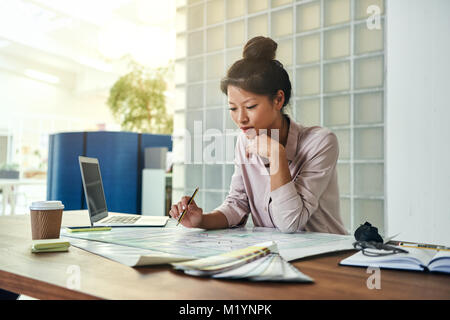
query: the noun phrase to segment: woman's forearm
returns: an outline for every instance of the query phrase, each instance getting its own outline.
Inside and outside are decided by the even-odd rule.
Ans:
[[[273,191],[284,185],[292,180],[286,155],[284,147],[280,146],[278,151],[271,157],[270,162],[270,171],[271,191]]]
[[[212,212],[207,214],[203,214],[201,225],[200,224],[199,228],[211,230],[212,229],[224,229],[229,227],[228,221],[224,214],[222,212],[218,211],[214,211]]]

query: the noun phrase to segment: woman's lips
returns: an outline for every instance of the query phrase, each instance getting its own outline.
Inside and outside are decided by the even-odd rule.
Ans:
[[[245,132],[246,132],[251,129],[253,129],[253,127],[241,127],[241,130]]]
[[[257,134],[256,129],[253,127],[241,127],[241,129],[248,139],[253,139]]]

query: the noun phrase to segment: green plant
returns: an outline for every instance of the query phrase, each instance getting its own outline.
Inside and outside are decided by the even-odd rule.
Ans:
[[[114,116],[120,123],[123,130],[147,133],[166,134],[171,134],[173,130],[173,116],[168,114],[166,110],[166,100],[164,94],[167,88],[166,78],[171,71],[168,67],[155,70],[148,69],[133,62],[131,72],[119,78],[110,90],[110,94],[107,103],[111,110]]]
[[[13,163],[7,164],[8,163],[3,163],[1,164],[0,165],[0,170],[11,171],[18,171],[19,169],[19,165],[17,163]]]

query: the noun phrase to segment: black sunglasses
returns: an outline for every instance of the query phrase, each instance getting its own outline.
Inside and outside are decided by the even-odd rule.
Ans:
[[[357,241],[353,243],[354,248],[358,250],[362,250],[362,253],[366,256],[374,257],[391,255],[399,253],[408,253],[408,251],[391,245],[385,244],[381,242],[369,241]],[[373,249],[387,251],[385,252],[374,252],[366,249]]]

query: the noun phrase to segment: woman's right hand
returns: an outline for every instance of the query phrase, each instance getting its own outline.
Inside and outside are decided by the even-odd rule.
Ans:
[[[196,205],[195,200],[192,200],[191,204],[187,208],[187,210],[182,219],[180,223],[185,227],[194,228],[200,228],[201,223],[203,218],[203,210]],[[191,197],[185,196],[176,204],[172,205],[170,212],[169,210],[169,215],[174,219],[178,220],[187,204],[190,198]]]

